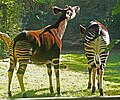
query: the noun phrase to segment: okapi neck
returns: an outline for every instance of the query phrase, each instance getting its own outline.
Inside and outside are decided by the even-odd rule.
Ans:
[[[66,28],[67,26],[67,19],[64,20],[59,23],[59,25],[57,29],[58,35],[60,38],[61,40],[63,36]]]
[[[53,25],[55,29],[56,28],[57,29],[57,33],[59,38],[62,39],[63,36],[67,25],[68,20],[67,19],[65,16],[61,15],[58,21]]]

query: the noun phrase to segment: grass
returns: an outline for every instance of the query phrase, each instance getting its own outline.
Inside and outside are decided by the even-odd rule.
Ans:
[[[99,91],[97,90],[95,94],[91,94],[91,90],[88,90],[87,88],[88,76],[87,65],[87,61],[84,54],[62,54],[61,57],[61,63],[66,66],[68,67],[64,68],[61,68],[60,73],[61,85],[61,89],[62,97],[76,97],[95,96],[99,96]],[[55,75],[53,72],[53,81],[54,93],[52,94],[51,95],[48,88],[49,86],[48,76],[47,73],[47,69],[45,65],[40,65],[28,64],[25,75],[24,76],[24,81],[26,90],[28,97],[52,97],[57,96],[56,90],[56,86]],[[120,54],[111,53],[107,63],[107,65],[105,69],[104,82],[104,90],[105,96],[111,96],[120,95]],[[7,98],[7,80],[8,82],[7,75],[7,71],[9,67],[9,62],[0,62],[0,98]],[[17,98],[21,97],[20,87],[16,76],[16,70],[15,70],[13,78],[12,86],[12,90],[13,98]]]

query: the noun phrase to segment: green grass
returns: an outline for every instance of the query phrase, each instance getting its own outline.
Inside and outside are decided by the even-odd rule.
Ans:
[[[96,94],[91,94],[91,90],[88,90],[87,88],[88,76],[87,65],[87,61],[84,55],[85,54],[62,54],[61,57],[61,64],[66,66],[66,68],[61,68],[60,72],[61,86],[61,92],[63,97],[75,97],[94,96],[99,96],[99,92],[97,89]],[[52,94],[51,95],[48,88],[49,86],[48,76],[47,73],[47,69],[45,65],[40,65],[28,64],[25,75],[24,76],[24,81],[26,90],[28,97],[50,97],[57,96],[56,88],[56,84],[54,70],[53,73],[53,81],[54,93]],[[107,65],[105,69],[104,82],[104,90],[105,96],[109,96],[120,95],[120,54],[113,54],[115,53],[111,54],[108,60]],[[7,98],[7,81],[8,81],[7,77],[7,73],[9,66],[9,62],[0,62],[0,98]],[[15,69],[12,85],[12,90],[13,98],[17,98],[21,97],[20,87],[16,76],[16,71]]]

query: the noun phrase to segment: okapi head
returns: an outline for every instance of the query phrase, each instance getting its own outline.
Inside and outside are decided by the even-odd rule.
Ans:
[[[78,13],[80,9],[80,7],[78,6],[71,7],[71,6],[66,5],[66,8],[64,9],[60,8],[56,6],[53,7],[53,11],[55,15],[59,13],[61,13],[65,15],[63,16],[62,14],[62,17],[67,17],[62,19],[66,19],[67,18],[69,20],[73,19],[76,15],[76,13]]]

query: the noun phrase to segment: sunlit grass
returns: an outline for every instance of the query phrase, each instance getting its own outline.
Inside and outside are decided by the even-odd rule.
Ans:
[[[87,88],[88,76],[87,66],[87,62],[86,58],[84,54],[62,54],[61,57],[61,64],[66,66],[66,68],[62,68],[62,66],[60,71],[61,87],[61,92],[63,97],[75,97],[94,96],[99,96],[99,92],[97,89],[96,94],[91,94],[91,90],[88,90]],[[53,70],[53,81],[54,93],[52,94],[50,94],[49,89],[49,84],[47,72],[47,69],[45,65],[40,65],[28,64],[25,75],[24,76],[24,81],[26,90],[28,97],[50,97],[57,96],[56,87],[56,82],[55,78],[54,69]],[[105,96],[107,96],[120,95],[120,55],[118,54],[111,54],[108,60],[107,65],[105,69],[104,82],[104,90]],[[7,81],[8,81],[7,77],[7,73],[9,66],[9,62],[0,62],[0,98],[7,98]],[[21,97],[21,92],[17,77],[16,76],[16,71],[15,69],[12,85],[12,89],[13,97],[17,98],[20,97]]]
[[[87,62],[86,58],[84,54],[64,54],[66,55],[62,55],[61,58],[61,63],[68,66],[66,67],[73,71],[80,72],[86,72],[87,66]]]

